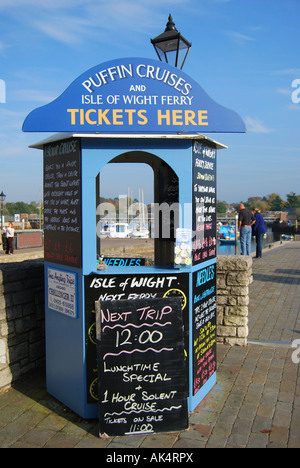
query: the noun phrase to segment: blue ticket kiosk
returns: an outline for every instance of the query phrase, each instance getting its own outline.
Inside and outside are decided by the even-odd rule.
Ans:
[[[57,100],[32,112],[25,120],[22,130],[34,132],[59,132],[32,146],[43,150],[44,168],[45,295],[47,391],[84,418],[97,418],[99,405],[107,401],[108,389],[99,398],[95,302],[139,300],[144,302],[148,319],[155,316],[154,310],[150,314],[151,299],[179,297],[181,301],[185,369],[188,410],[192,412],[216,383],[216,202],[217,150],[226,147],[205,135],[214,132],[245,132],[245,126],[238,115],[211,100],[194,80],[175,68],[150,59],[129,58],[112,61],[93,68],[77,78]],[[98,262],[102,252],[102,231],[110,208],[100,203],[100,173],[110,163],[122,164],[145,163],[153,169],[154,198],[150,215],[148,206],[146,212],[151,220],[151,237],[154,248],[153,262],[148,264],[135,256],[105,259],[105,266]],[[124,382],[129,379],[128,372],[134,368],[134,377],[138,382],[153,381],[158,379],[158,363],[152,364],[152,374],[140,364],[124,368],[117,364],[119,352],[115,353],[106,372],[122,374]],[[116,344],[128,354],[125,346],[135,339],[124,325],[119,324]],[[127,313],[109,317],[114,320],[128,317]],[[154,335],[149,333],[143,336],[155,342]],[[115,389],[113,399],[122,398]],[[168,380],[167,371],[163,379]]]

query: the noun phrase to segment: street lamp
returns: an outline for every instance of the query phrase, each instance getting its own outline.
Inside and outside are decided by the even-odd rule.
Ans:
[[[3,190],[0,195],[1,211],[1,232],[3,228],[3,204],[6,198],[6,196],[3,192]]]
[[[181,34],[176,28],[172,17],[170,13],[168,20],[165,31],[160,35],[153,39],[151,39],[151,43],[152,43],[160,60],[182,69],[185,62],[187,56],[192,44],[184,38]]]

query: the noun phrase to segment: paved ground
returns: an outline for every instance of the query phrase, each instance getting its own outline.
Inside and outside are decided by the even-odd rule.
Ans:
[[[24,249],[14,250],[14,253],[11,255],[10,253],[8,256],[2,248],[2,245],[0,245],[0,263],[8,263],[24,261],[28,260],[37,259],[43,258],[44,254],[44,252],[43,248],[39,247],[35,248],[28,248]]]
[[[218,345],[218,370],[217,384],[190,417],[190,427],[187,432],[142,436],[120,437],[104,440],[98,438],[98,421],[84,421],[46,393],[43,371],[32,374],[15,383],[13,388],[0,395],[0,447],[38,447],[91,448],[96,447],[121,448],[171,448],[178,449],[236,447],[254,448],[258,447],[289,448],[300,447],[300,344],[300,242],[290,242],[275,250],[268,251],[262,259],[254,259],[253,271],[254,279],[250,289],[250,302],[249,345],[245,348]],[[292,347],[292,341],[299,339],[298,350]]]

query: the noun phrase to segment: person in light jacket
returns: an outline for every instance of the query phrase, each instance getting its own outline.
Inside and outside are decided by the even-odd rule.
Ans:
[[[262,256],[262,247],[263,247],[262,243],[264,234],[267,232],[267,228],[263,217],[260,211],[260,210],[255,208],[255,217],[254,232],[256,239],[256,257],[254,258],[261,258]]]
[[[13,246],[14,234],[14,230],[13,223],[9,223],[9,227],[7,228],[6,229],[7,245],[6,250],[6,254],[13,254]]]

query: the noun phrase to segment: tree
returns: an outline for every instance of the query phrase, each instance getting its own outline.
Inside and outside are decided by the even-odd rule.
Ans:
[[[249,197],[247,202],[247,206],[252,207],[250,208],[256,207],[257,207],[257,206],[262,200],[262,198],[260,197]]]
[[[216,205],[217,207],[217,213],[218,213],[222,214],[227,212],[227,207],[225,202],[220,202],[218,200]]]
[[[295,194],[297,193],[291,192],[290,193],[286,195],[287,199],[287,207],[290,208],[296,208],[300,207],[300,197]]]
[[[272,200],[270,202],[270,207],[272,211],[281,211],[283,208],[283,201],[280,196],[275,194],[276,196],[272,198]]]
[[[264,200],[260,201],[257,205],[256,208],[260,209],[262,213],[265,213],[270,210],[270,206],[268,202]]]
[[[37,206],[33,203],[29,204],[24,202],[19,202],[11,203],[13,202],[9,202],[5,204],[4,215],[7,215],[12,216],[15,214],[39,214],[39,210]]]

